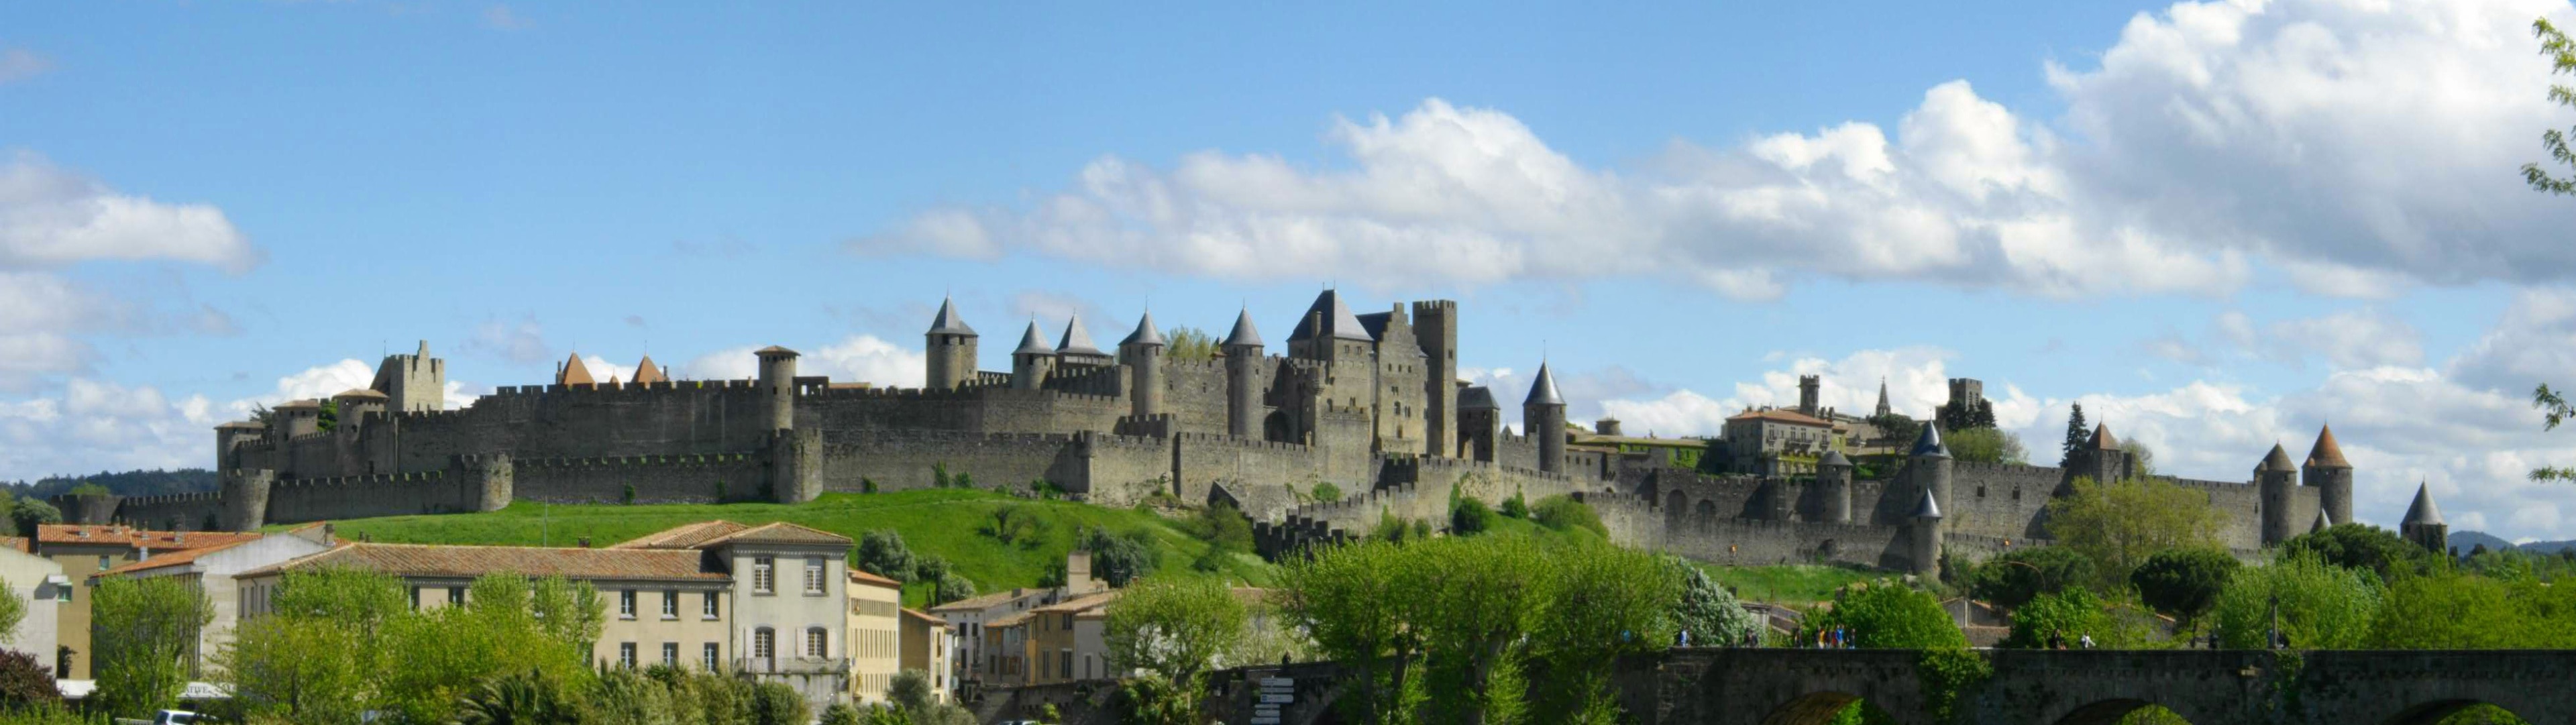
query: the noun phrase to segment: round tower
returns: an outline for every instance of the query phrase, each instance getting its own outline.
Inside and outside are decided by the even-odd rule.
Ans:
[[[1939,437],[1937,425],[1927,421],[1909,455],[1907,472],[1912,481],[1944,506],[1951,501],[1950,495],[1954,460]]]
[[[1264,360],[1264,343],[1245,309],[1240,312],[1231,332],[1221,345],[1226,360],[1228,415],[1228,433],[1236,437],[1251,438],[1261,436],[1261,392],[1258,377],[1260,367]]]
[[[1137,329],[1119,344],[1120,357],[1130,366],[1131,384],[1131,414],[1139,420],[1163,412],[1162,366],[1166,342],[1156,329],[1149,310],[1140,319]]]
[[[1801,375],[1799,379],[1800,401],[1798,410],[1802,415],[1816,416],[1820,409],[1820,375]]]
[[[788,430],[794,427],[795,379],[797,371],[797,352],[778,346],[770,346],[754,352],[758,359],[758,378],[755,385],[763,392],[772,430]]]
[[[1013,363],[1012,388],[1023,390],[1041,390],[1046,379],[1052,374],[1056,358],[1054,349],[1046,343],[1038,326],[1031,319],[1022,339],[1012,355]]]
[[[1839,451],[1828,451],[1816,464],[1816,482],[1821,488],[1822,503],[1821,520],[1832,523],[1849,524],[1852,520],[1852,503],[1851,482],[1853,471],[1853,464]]]
[[[931,326],[925,333],[925,389],[954,389],[971,382],[976,372],[977,344],[978,335],[954,310],[952,301],[944,298]]]
[[[2260,495],[2261,543],[2265,546],[2276,545],[2295,535],[2293,530],[2292,503],[2298,471],[2283,448],[2277,444],[2254,470],[2255,481]]]
[[[2447,544],[2447,526],[2430,496],[2428,485],[2419,482],[2419,489],[2400,525],[2402,537],[2440,555],[2449,556]]]
[[[1939,577],[1943,540],[1942,522],[1944,514],[1930,491],[1926,491],[1920,499],[1916,509],[1911,515],[1908,530],[1913,555],[1912,572],[1925,579],[1933,579]]]
[[[236,470],[223,472],[220,482],[221,513],[218,523],[223,530],[235,532],[255,532],[265,525],[265,515],[275,477],[274,471],[264,469]]]
[[[1548,365],[1543,362],[1524,404],[1524,430],[1536,443],[1539,470],[1550,473],[1561,473],[1565,472],[1566,418],[1566,404],[1559,392]]]
[[[2333,522],[2351,522],[2354,471],[2341,452],[2330,426],[2323,426],[2301,470],[2302,485],[2318,487],[2320,508]]]
[[[361,430],[370,415],[379,414],[385,411],[388,399],[384,393],[364,388],[355,388],[336,394],[332,398],[337,408],[335,430],[353,433]]]

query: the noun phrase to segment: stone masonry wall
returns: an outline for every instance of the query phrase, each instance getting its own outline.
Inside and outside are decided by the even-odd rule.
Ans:
[[[695,503],[761,500],[760,490],[766,481],[765,455],[751,453],[709,454],[705,455],[532,459],[516,460],[515,483],[517,498],[554,503],[624,503],[628,487],[633,486],[634,503]]]

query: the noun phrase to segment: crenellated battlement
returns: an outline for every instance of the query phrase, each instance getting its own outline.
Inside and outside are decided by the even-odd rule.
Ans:
[[[1248,450],[1264,450],[1297,453],[1308,453],[1315,450],[1312,446],[1290,442],[1278,442],[1220,434],[1198,433],[1185,433],[1176,433],[1173,437],[1188,445],[1197,446],[1220,446]]]
[[[514,463],[519,469],[616,467],[627,466],[692,466],[737,464],[754,460],[752,453],[729,453],[723,454],[656,455],[612,457],[570,457],[527,459],[517,459]]]
[[[336,487],[405,484],[439,481],[446,478],[446,471],[440,470],[420,471],[422,472],[293,479],[281,479],[273,484],[273,490],[319,487]]]

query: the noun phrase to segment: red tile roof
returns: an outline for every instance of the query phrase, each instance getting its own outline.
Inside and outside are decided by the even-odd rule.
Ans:
[[[722,519],[685,525],[639,537],[610,547],[618,549],[702,549],[732,543],[755,542],[763,543],[828,544],[848,545],[853,541],[845,536],[786,522],[773,522],[752,527]]]
[[[645,535],[607,547],[614,549],[694,549],[707,542],[749,528],[735,522],[720,520],[713,520],[684,525]]]
[[[854,583],[868,584],[890,588],[900,588],[901,582],[854,567],[849,570],[849,578]]]
[[[562,548],[357,543],[238,575],[251,577],[286,571],[324,567],[347,567],[411,577],[443,577],[470,578],[492,573],[511,572],[537,577],[558,575],[579,580],[728,580],[726,573],[708,570],[701,555],[693,550]]]
[[[921,620],[936,626],[949,626],[949,622],[942,618],[917,610],[909,608],[902,608],[900,613],[904,616]]]
[[[160,550],[198,548],[225,545],[260,538],[259,533],[154,531],[115,525],[41,524],[36,539],[37,545],[119,545]]]
[[[1749,411],[1728,418],[1729,421],[1744,420],[1767,420],[1791,424],[1824,427],[1830,427],[1831,424],[1823,420],[1784,409],[1770,409],[1766,410]]]

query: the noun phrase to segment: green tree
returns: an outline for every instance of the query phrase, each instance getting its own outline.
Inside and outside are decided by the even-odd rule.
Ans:
[[[1544,527],[1558,531],[1587,530],[1604,539],[1608,536],[1607,530],[1597,513],[1587,504],[1563,495],[1554,495],[1543,498],[1532,506],[1532,520]]]
[[[2553,74],[2576,74],[2576,43],[2544,18],[2534,20],[2534,34],[2541,42],[2541,54],[2551,60]],[[2538,163],[2525,164],[2522,170],[2527,180],[2535,189],[2554,194],[2576,194],[2576,176],[2554,177]],[[2543,147],[2555,162],[2576,168],[2576,152],[2570,151],[2569,133],[2549,128],[2542,135]],[[2552,102],[2576,109],[2576,87],[2554,83],[2547,93]],[[2558,419],[2554,415],[2551,421],[2553,427]],[[2541,392],[2548,393],[2544,385]]]
[[[1338,486],[1330,482],[1317,482],[1311,492],[1313,500],[1320,503],[1330,503],[1339,501],[1343,494]]]
[[[752,725],[806,725],[811,722],[810,711],[804,697],[793,688],[783,683],[771,681],[755,684],[751,699]]]
[[[1499,513],[1505,517],[1525,520],[1530,518],[1530,509],[1524,493],[1516,490],[1513,496],[1505,500],[1499,508]]]
[[[1492,529],[1496,524],[1497,514],[1482,501],[1471,496],[1460,496],[1451,504],[1449,530],[1452,535],[1464,536],[1477,534]]]
[[[2437,562],[2438,557],[2422,547],[2386,530],[2360,523],[2342,523],[2325,529],[2295,536],[2279,545],[2277,556],[2281,558],[2312,556],[2330,565],[2369,571],[2386,582],[2401,574],[2421,571]]]
[[[1715,582],[1704,570],[1676,557],[1668,560],[1668,564],[1682,573],[1682,592],[1672,616],[1677,627],[1688,634],[1693,645],[1728,645],[1742,641],[1749,634],[1757,633],[1763,625],[1760,617],[1743,608],[1734,594]]]
[[[930,598],[933,606],[976,596],[976,587],[972,582],[953,570],[947,559],[934,555],[919,556],[915,572],[916,580],[930,583],[932,587]]]
[[[1967,646],[1964,636],[1933,595],[1887,579],[1876,583],[1855,583],[1836,590],[1831,608],[1805,616],[1797,638],[1799,642],[1814,642],[1819,634],[1841,628],[1857,647],[1875,649],[1959,649]]]
[[[2292,649],[2347,649],[2360,647],[2369,634],[2384,596],[2378,578],[2365,571],[2334,566],[2312,556],[2298,556],[2264,566],[2244,569],[2234,575],[2211,611],[2215,634],[2226,647],[2238,649],[2262,649],[2271,630],[2277,600],[2278,622]]]
[[[853,551],[851,564],[865,571],[878,574],[900,582],[914,581],[918,562],[899,532],[889,529],[878,529],[865,532]]]
[[[2130,580],[2142,601],[2154,610],[2174,616],[2188,626],[2209,610],[2241,565],[2224,551],[2213,548],[2189,548],[2160,551],[2152,555],[2131,574]]]
[[[143,717],[174,704],[191,677],[199,634],[212,619],[212,609],[200,590],[173,577],[136,578],[116,577],[104,580],[92,591],[92,643],[98,691],[95,696],[103,712],[126,717]]]
[[[674,701],[670,686],[631,669],[617,668],[598,674],[597,682],[588,693],[588,716],[582,725],[680,725],[680,705]]]
[[[2017,548],[1995,557],[1975,567],[1968,575],[1970,595],[2006,609],[2016,609],[2037,597],[2074,587],[2091,585],[2099,581],[2096,564],[2090,557],[2075,549],[2060,546]]]
[[[817,720],[817,725],[863,725],[859,711],[846,704],[835,703],[826,708]]]
[[[1087,530],[1079,546],[1091,553],[1092,573],[1113,587],[1120,587],[1154,570],[1158,565],[1158,554],[1145,531],[1132,531],[1113,533],[1104,528],[1094,527]]]
[[[235,628],[233,638],[216,659],[234,688],[234,703],[245,715],[268,716],[317,725],[341,725],[359,722],[362,713],[373,708],[376,688],[373,641],[361,635],[355,624],[322,618],[279,614],[246,619]]]
[[[2130,573],[2156,552],[2173,549],[2217,546],[2223,515],[2204,494],[2162,479],[2133,479],[2103,484],[2085,476],[2074,479],[2071,493],[2054,498],[2046,505],[2047,528],[2059,545],[2082,553],[2094,561],[2101,585],[2108,589],[2125,584]]]
[[[484,680],[469,693],[457,699],[452,725],[576,725],[582,721],[582,709],[579,701],[567,695],[561,682],[541,671],[515,672]]]
[[[887,699],[900,710],[909,713],[927,712],[936,704],[931,676],[926,671],[916,668],[907,668],[899,671],[889,681]]]
[[[1899,413],[1892,412],[1886,415],[1874,415],[1864,420],[1879,431],[1878,439],[1897,442],[1901,445],[1909,445],[1919,436],[1922,423]],[[1711,443],[1713,447],[1721,445],[1720,441],[1712,438]]]
[[[40,525],[61,523],[63,519],[61,512],[49,503],[40,499],[30,498],[16,500],[10,512],[10,516],[21,537],[31,538],[35,536]]]
[[[1583,540],[1569,545],[1530,545],[1542,554],[1541,586],[1529,638],[1528,674],[1496,668],[1497,691],[1514,684],[1513,678],[1530,683],[1529,722],[1609,722],[1606,717],[1617,714],[1610,674],[1622,655],[1660,650],[1675,640],[1675,613],[1684,602],[1686,581],[1672,563],[1652,553]]]
[[[1308,558],[1291,560],[1282,566],[1278,577],[1286,614],[1312,637],[1320,653],[1353,675],[1350,689],[1341,701],[1357,722],[1409,722],[1410,707],[1421,691],[1417,661],[1421,654],[1420,632],[1409,627],[1418,591],[1409,577],[1410,562],[1405,545],[1376,538],[1325,549]]]
[[[16,650],[0,650],[0,713],[22,713],[38,708],[59,707],[61,698],[51,666],[41,662],[32,654]]]
[[[1220,502],[1201,509],[1194,517],[1192,528],[1198,537],[1211,544],[1211,551],[1236,552],[1250,552],[1253,548],[1253,537],[1250,519],[1233,505]]]
[[[2000,646],[2021,649],[2042,649],[2052,645],[2075,646],[2083,636],[2107,633],[2110,628],[2102,601],[2089,590],[2076,587],[2040,595],[2012,613],[2012,628]]]
[[[1990,426],[1967,428],[1954,431],[1944,430],[1943,441],[1956,460],[1969,463],[2027,464],[2027,454],[2018,436]]]
[[[2090,432],[2080,403],[2070,404],[2070,413],[2061,452],[2061,461],[2071,461],[2076,451],[2084,449],[2089,444]]]
[[[1246,624],[1246,608],[1221,581],[1151,576],[1136,583],[1108,605],[1103,635],[1113,665],[1153,672],[1186,687],[1194,687],[1200,671],[1223,666],[1222,657],[1242,639]]]
[[[1215,359],[1220,351],[1220,341],[1206,331],[1193,327],[1182,326],[1172,328],[1165,333],[1166,341],[1165,357],[1170,360],[1183,361],[1205,361]]]

